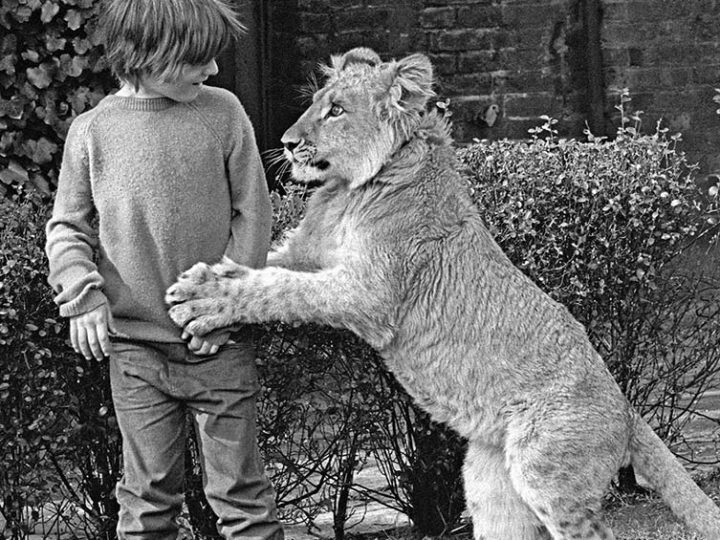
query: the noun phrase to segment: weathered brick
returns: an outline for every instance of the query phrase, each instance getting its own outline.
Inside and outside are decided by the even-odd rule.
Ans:
[[[546,52],[540,48],[519,49],[514,47],[506,47],[498,50],[497,55],[498,63],[501,69],[516,72],[522,71],[531,68],[535,68],[544,64],[546,60]]]
[[[534,92],[549,91],[553,89],[555,85],[554,77],[549,76],[541,69],[529,69],[519,72],[510,72],[501,84],[509,92]],[[498,78],[498,85],[502,81]]]
[[[425,6],[425,2],[422,0],[365,0],[365,5],[370,8],[381,7],[388,7],[402,10],[406,9],[411,10],[414,12],[418,12]]]
[[[601,2],[602,19],[605,23],[613,21],[628,21],[628,0],[606,0]]]
[[[451,75],[457,73],[458,70],[457,65],[457,55],[450,53],[429,53],[428,55],[433,65],[436,75]]]
[[[697,65],[692,67],[692,73],[693,71],[692,79],[694,83],[704,85],[717,85],[720,80],[720,63],[712,64]]]
[[[366,3],[362,0],[324,0],[329,3],[331,7],[334,11],[341,10],[349,9],[363,6]]]
[[[314,11],[316,12],[329,11],[332,6],[333,2],[332,0],[297,0],[297,9],[301,11]],[[362,0],[354,0],[354,3],[360,5],[362,4]],[[285,4],[284,2],[282,3],[277,3],[278,5]]]
[[[340,10],[334,14],[335,22],[338,29],[342,31],[376,29],[386,29],[388,26],[388,21],[391,17],[392,10],[385,8],[375,8],[371,9],[363,7],[350,9]]]
[[[697,8],[697,2],[692,0],[664,0],[660,1],[650,0],[628,0],[627,5],[628,19],[631,21],[651,21],[676,20],[690,17]]]
[[[302,36],[297,38],[297,46],[299,53],[303,56],[312,56],[317,54],[318,44],[318,40],[319,36]]]
[[[478,115],[482,114],[489,105],[493,104],[497,104],[497,97],[489,95],[475,95],[471,96],[463,96],[450,98],[450,110],[452,114],[453,123],[461,121],[476,123]]]
[[[664,118],[664,124],[671,132],[688,133],[694,127],[692,114],[684,111],[666,115]]]
[[[458,54],[457,69],[458,73],[487,72],[503,69],[503,67],[498,60],[498,54],[494,51],[471,51]]]
[[[544,115],[548,115],[557,117],[557,113],[562,110],[562,98],[553,92],[538,92],[536,93],[528,93],[518,94],[508,93],[503,96],[502,108],[506,116],[537,117]]]
[[[689,110],[696,108],[700,108],[707,106],[707,102],[699,88],[689,88],[682,92],[670,90],[656,91],[654,98],[654,110],[658,112],[665,113],[670,111]]]
[[[542,123],[539,118],[531,117],[504,116],[501,122],[496,129],[489,130],[488,134],[492,140],[504,138],[519,139],[528,139],[529,135],[528,131],[532,128],[538,127]]]
[[[501,4],[514,5],[544,5],[546,6],[558,4],[566,4],[569,0],[501,0]]]
[[[492,85],[492,75],[485,73],[480,74],[456,75],[443,78],[438,85],[442,94],[450,96],[486,94]]]
[[[497,5],[475,5],[471,6],[462,6],[457,8],[457,22],[458,26],[473,28],[491,28],[499,26],[503,23],[503,19],[501,7]]]
[[[506,48],[512,47],[518,50],[532,50],[537,51],[549,49],[552,39],[552,28],[543,28],[536,31],[529,31],[517,29],[508,29],[502,33],[503,41],[501,47]]]
[[[439,51],[452,51],[473,50],[494,49],[498,40],[500,34],[498,30],[492,29],[463,29],[438,32],[429,34],[431,49]]]
[[[604,66],[623,66],[630,65],[629,49],[625,47],[602,47],[602,58]]]
[[[640,90],[658,88],[672,88],[679,89],[688,85],[692,79],[692,72],[691,68],[685,67],[651,67],[647,68],[629,67],[624,70],[626,84],[629,88]]]
[[[424,28],[451,28],[455,25],[456,17],[456,9],[453,7],[436,7],[434,8],[427,8],[422,11],[419,18],[421,26]]]
[[[390,32],[388,35],[388,52],[391,57],[397,57],[411,53],[417,50],[412,44],[414,39],[414,37],[410,34],[402,32],[396,33]]]
[[[717,58],[720,51],[720,43],[716,44],[703,44],[679,42],[671,43],[661,43],[644,49],[644,58],[646,66],[660,65],[685,65],[690,61],[694,63],[709,63]]]
[[[696,38],[713,41],[717,40],[718,34],[717,30],[720,28],[720,15],[717,11],[713,13],[706,13],[698,14],[692,22],[690,26],[689,30]]]
[[[506,2],[502,4],[502,23],[508,27],[517,28],[527,30],[527,29],[550,24],[557,20],[561,20],[566,17],[567,9],[565,2],[559,3],[546,3],[530,4],[510,3]]]
[[[488,5],[497,2],[497,0],[425,0],[424,4],[427,7],[453,6],[462,5]]]
[[[619,22],[609,22],[603,26],[601,33],[601,38],[603,42],[617,46],[622,45],[629,46],[638,45],[645,46],[656,41],[666,41],[668,37],[672,35],[672,31],[666,25],[660,24],[631,23]]]
[[[332,31],[331,17],[330,13],[315,13],[305,12],[299,14],[298,19],[299,23],[297,28],[304,33],[327,33]]]

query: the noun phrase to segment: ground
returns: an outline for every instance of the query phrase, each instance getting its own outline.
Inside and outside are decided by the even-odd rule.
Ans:
[[[700,540],[699,537],[688,531],[670,512],[666,505],[653,495],[623,496],[613,492],[608,496],[605,509],[607,520],[613,529],[617,540]],[[431,540],[413,532],[405,517],[394,512],[374,508],[370,512],[363,521],[348,530],[346,540]],[[287,540],[313,540],[333,538],[331,516],[322,516],[315,522],[319,529],[310,535],[301,527],[289,527],[286,533]],[[720,506],[720,469],[696,477],[700,484],[716,503]],[[467,522],[442,538],[449,540],[472,540],[471,528]]]

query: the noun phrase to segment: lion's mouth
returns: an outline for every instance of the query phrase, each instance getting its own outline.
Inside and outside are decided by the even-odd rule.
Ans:
[[[286,155],[287,159],[291,162],[299,166],[303,167],[307,167],[314,168],[320,171],[326,171],[330,166],[330,162],[324,159],[319,159],[313,160],[311,155],[300,155],[291,153],[290,155]]]
[[[311,166],[316,168],[321,171],[323,171],[329,168],[331,164],[326,160],[322,159],[320,160],[314,161],[310,163]]]

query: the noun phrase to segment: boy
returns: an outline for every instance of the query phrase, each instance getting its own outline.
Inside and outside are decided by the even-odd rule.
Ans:
[[[113,402],[123,441],[124,475],[117,487],[119,538],[175,539],[183,491],[186,410],[190,411],[199,441],[207,500],[219,517],[218,530],[227,539],[281,540],[283,531],[276,518],[274,492],[264,472],[257,448],[255,398],[259,388],[252,346],[229,341],[227,332],[202,340],[181,335],[166,313],[163,293],[179,274],[198,261],[217,262],[224,255],[255,268],[264,265],[272,217],[264,173],[249,120],[238,100],[227,91],[202,85],[218,69],[214,58],[243,28],[224,0],[108,0],[101,19],[108,62],[121,84],[120,90],[74,120],[67,137],[53,215],[46,228],[50,279],[62,315],[70,318],[71,345],[88,359],[109,357]]]

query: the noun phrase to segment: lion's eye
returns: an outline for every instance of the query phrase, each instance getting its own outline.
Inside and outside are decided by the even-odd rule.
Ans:
[[[328,115],[329,116],[336,117],[342,115],[345,111],[343,107],[337,104],[333,104],[329,110]]]

